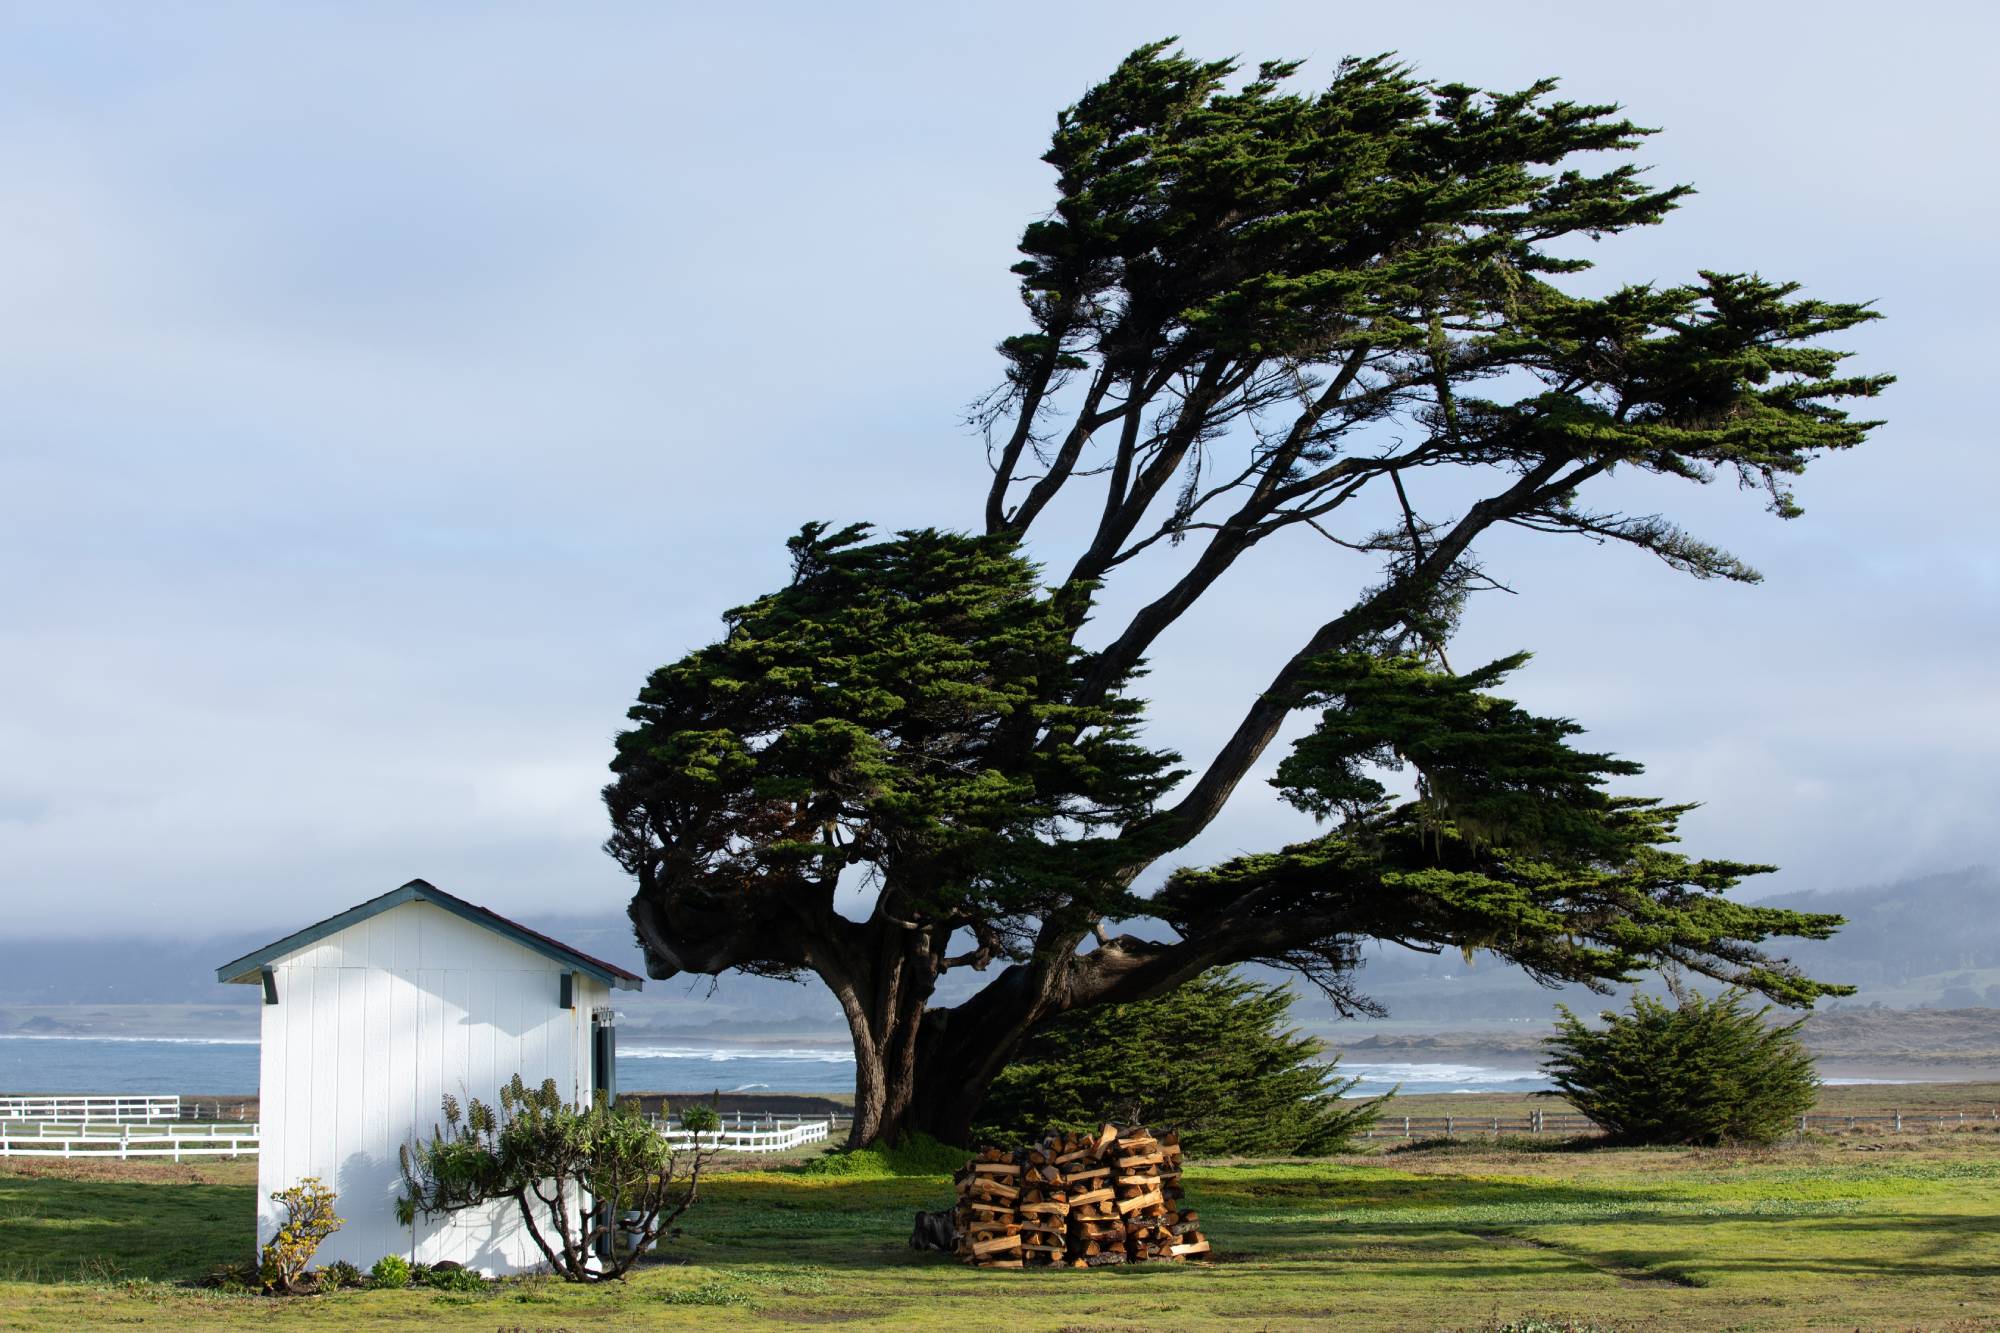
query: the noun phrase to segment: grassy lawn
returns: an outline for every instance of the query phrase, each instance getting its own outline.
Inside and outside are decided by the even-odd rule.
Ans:
[[[1191,1167],[1185,1183],[1222,1258],[1216,1264],[984,1274],[905,1248],[912,1210],[949,1199],[944,1177],[841,1178],[746,1170],[716,1177],[673,1256],[622,1285],[585,1290],[543,1280],[502,1284],[483,1294],[349,1292],[288,1300],[218,1295],[180,1286],[213,1264],[242,1257],[254,1197],[254,1164],[13,1164],[0,1170],[0,1329],[92,1326],[563,1329],[850,1323],[859,1327],[1057,1329],[1300,1328],[1479,1329],[1534,1315],[1613,1329],[2000,1328],[2000,1134],[1984,1128],[1941,1134],[1826,1139],[1764,1152],[1520,1151],[1474,1143],[1310,1163],[1230,1163]]]

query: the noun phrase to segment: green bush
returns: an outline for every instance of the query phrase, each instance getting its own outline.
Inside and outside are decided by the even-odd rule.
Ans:
[[[1804,1018],[1779,1027],[1766,1022],[1771,1007],[1748,1011],[1742,991],[1732,990],[1714,999],[1679,991],[1674,1005],[1635,994],[1628,1013],[1604,1011],[1602,1029],[1589,1028],[1564,1006],[1557,1033],[1545,1043],[1550,1056],[1544,1066],[1562,1094],[1612,1138],[1626,1144],[1714,1146],[1725,1143],[1769,1143],[1781,1137],[1814,1102],[1819,1082],[1798,1033]]]
[[[749,1306],[754,1300],[752,1292],[742,1280],[724,1276],[711,1278],[692,1286],[671,1288],[662,1294],[660,1298],[664,1304],[708,1307]]]
[[[699,1142],[683,1151],[660,1133],[630,1098],[613,1104],[600,1094],[588,1108],[571,1105],[552,1079],[530,1089],[517,1073],[500,1091],[497,1108],[473,1098],[463,1107],[449,1094],[441,1099],[444,1121],[428,1140],[399,1150],[405,1189],[397,1204],[399,1219],[407,1226],[419,1215],[434,1217],[501,1200],[513,1200],[550,1268],[568,1282],[619,1280],[660,1238],[678,1235],[677,1221],[697,1201],[700,1173],[711,1152]],[[555,1227],[550,1220],[584,1196],[606,1202],[574,1226]],[[601,1259],[597,1249],[621,1230],[636,1242]],[[694,1124],[715,1124],[703,1107],[691,1108]],[[423,1277],[413,1270],[412,1281],[421,1285]]]
[[[318,1177],[305,1177],[296,1185],[271,1194],[271,1199],[285,1207],[287,1216],[272,1239],[261,1250],[259,1275],[266,1290],[282,1293],[296,1293],[317,1289],[319,1279],[306,1277],[311,1260],[323,1241],[344,1224],[334,1212],[337,1193],[323,1185]]]
[[[387,1289],[400,1289],[408,1285],[411,1274],[411,1265],[400,1255],[388,1254],[377,1260],[370,1270],[370,1278],[375,1287]]]
[[[355,1265],[343,1259],[324,1266],[319,1272],[320,1285],[324,1289],[335,1289],[358,1286],[362,1284],[365,1274]]]
[[[425,1274],[424,1283],[433,1288],[446,1291],[472,1291],[483,1290],[487,1285],[486,1280],[478,1272],[456,1264],[434,1266]]]
[[[1321,1043],[1284,1026],[1294,995],[1282,985],[1259,985],[1216,970],[1154,1000],[1072,1011],[1037,1029],[994,1083],[974,1124],[978,1142],[1013,1144],[1038,1138],[1048,1130],[1093,1129],[1108,1120],[1179,1131],[1185,1151],[1190,1155],[1324,1155],[1339,1151],[1380,1115],[1382,1101],[1341,1100],[1359,1080],[1341,1078]]]

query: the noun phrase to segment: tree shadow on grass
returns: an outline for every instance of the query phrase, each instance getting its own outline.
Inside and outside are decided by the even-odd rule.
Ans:
[[[254,1251],[256,1209],[254,1187],[243,1185],[126,1182],[0,1175],[0,1280],[99,1282],[127,1277],[179,1282],[197,1277],[220,1263],[248,1259]]]
[[[1323,1274],[1354,1250],[1381,1246],[1386,1235],[1425,1271],[1486,1279],[1548,1271],[1552,1260],[1529,1253],[1512,1256],[1467,1255],[1467,1226],[1457,1213],[1491,1214],[1556,1209],[1633,1209],[1670,1197],[1647,1188],[1584,1186],[1544,1180],[1523,1181],[1345,1172],[1317,1174],[1288,1169],[1231,1168],[1226,1174],[1210,1171],[1190,1185],[1186,1205],[1196,1209],[1222,1263],[1290,1264]],[[676,1257],[705,1265],[809,1263],[835,1268],[927,1267],[958,1262],[951,1256],[907,1248],[915,1209],[948,1206],[952,1197],[948,1183],[914,1180],[857,1182],[845,1190],[778,1179],[709,1194],[688,1220],[689,1242]],[[1437,1217],[1378,1226],[1368,1215],[1377,1209],[1436,1211]],[[1199,1271],[1191,1265],[1152,1265],[1175,1271]]]
[[[1689,1274],[1706,1283],[1733,1276],[1768,1279],[1791,1275],[1804,1279],[1837,1278],[1912,1281],[1954,1277],[1990,1279],[2000,1297],[2000,1215],[1886,1212],[1843,1216],[1726,1215],[1705,1219],[1687,1216],[1640,1215],[1616,1219],[1620,1229],[1688,1228],[1705,1220],[1752,1232],[1773,1227],[1781,1233],[1762,1243],[1739,1232],[1726,1242],[1676,1246],[1672,1241],[1591,1247],[1565,1241],[1544,1241],[1549,1247],[1593,1261],[1643,1269]],[[1808,1243],[1813,1252],[1799,1252]]]
[[[1840,1277],[1885,1280],[1996,1277],[1993,1250],[2000,1250],[2000,1217],[1886,1212],[1865,1215],[1738,1212],[1719,1200],[1713,1212],[1692,1208],[1685,1193],[1651,1185],[1334,1172],[1234,1169],[1203,1172],[1188,1194],[1217,1250],[1214,1266],[1145,1266],[1137,1271],[1191,1273],[1247,1267],[1264,1276],[1424,1283],[1487,1284],[1568,1277],[1646,1285],[1704,1286],[1737,1275],[1766,1282]],[[943,1206],[951,1196],[942,1184],[900,1180],[852,1190],[761,1188],[752,1196],[704,1201],[705,1215],[693,1218],[686,1260],[712,1266],[808,1263],[835,1269],[957,1269],[952,1256],[911,1251],[905,1243],[915,1207]],[[1726,1245],[1715,1241],[1716,1225],[1783,1228],[1766,1247],[1738,1232]]]

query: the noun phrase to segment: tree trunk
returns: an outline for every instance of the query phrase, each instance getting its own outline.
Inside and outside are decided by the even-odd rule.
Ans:
[[[894,959],[862,985],[846,979],[827,978],[848,1021],[856,1059],[855,1103],[848,1145],[853,1148],[899,1140],[910,1127],[910,1110],[920,1070],[918,1039],[935,978],[923,967],[909,968],[903,959]]]
[[[1069,970],[1068,966],[1038,967],[1032,964],[1014,964],[952,1009],[931,1009],[924,1017],[920,1035],[921,1078],[913,1093],[910,1126],[944,1143],[971,1147],[972,1127],[988,1091],[1038,1021],[1069,1007],[1058,995],[1058,983]]]
[[[936,974],[916,959],[880,955],[885,967],[865,980],[826,976],[847,1017],[856,1059],[855,1098],[849,1148],[896,1142],[916,1131],[950,1144],[968,1145],[973,1121],[987,1091],[1038,1016],[1031,989],[1023,983],[1028,969],[1014,967],[955,1009],[929,1009]]]
[[[971,1147],[973,1127],[988,1090],[1038,1023],[1073,1009],[1148,998],[1168,991],[1214,965],[1263,955],[1271,944],[1259,934],[1220,933],[1204,946],[1165,946],[1120,935],[1082,959],[1064,952],[1065,961],[1056,965],[1014,964],[954,1008],[927,1008],[920,1002],[900,1015],[897,1031],[914,1037],[887,1050],[862,1039],[864,1029],[856,1028],[856,1113],[849,1146],[898,1141],[907,1133],[921,1132],[943,1143]]]

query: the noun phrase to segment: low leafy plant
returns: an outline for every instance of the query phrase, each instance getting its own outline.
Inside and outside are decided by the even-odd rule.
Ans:
[[[754,1296],[745,1283],[728,1277],[715,1277],[691,1286],[672,1288],[661,1295],[661,1301],[666,1304],[691,1306],[732,1307],[748,1306],[754,1303]]]
[[[261,1282],[257,1266],[246,1262],[232,1262],[217,1265],[206,1273],[198,1282],[200,1286],[229,1293],[251,1292],[260,1288]]]
[[[321,1287],[327,1289],[335,1289],[362,1286],[367,1276],[356,1265],[341,1259],[319,1270],[319,1279]]]
[[[378,1259],[372,1267],[369,1276],[372,1283],[376,1288],[391,1289],[401,1289],[409,1284],[411,1269],[409,1262],[399,1255],[387,1254]]]
[[[425,1278],[425,1284],[437,1290],[462,1292],[484,1290],[488,1284],[486,1279],[477,1272],[459,1265],[437,1265],[430,1269]]]
[[[676,1222],[696,1201],[702,1167],[712,1153],[697,1137],[689,1150],[676,1147],[630,1103],[611,1104],[600,1095],[588,1109],[572,1106],[560,1095],[552,1079],[531,1090],[517,1074],[500,1092],[498,1110],[474,1099],[462,1110],[454,1097],[443,1097],[444,1124],[435,1128],[429,1141],[405,1146],[401,1153],[405,1190],[397,1209],[406,1226],[418,1215],[436,1216],[503,1199],[514,1200],[529,1235],[556,1274],[573,1283],[619,1279],[663,1236],[677,1234]],[[696,1106],[681,1118],[686,1129],[713,1129],[720,1121],[709,1108]],[[630,1244],[613,1243],[624,1232]]]
[[[1804,1018],[1779,1027],[1766,1021],[1771,1009],[1748,1010],[1743,992],[1733,989],[1712,1000],[1677,988],[1674,1005],[1636,994],[1627,1012],[1604,1011],[1602,1029],[1589,1028],[1564,1006],[1557,1033],[1545,1042],[1549,1057],[1544,1066],[1561,1095],[1622,1144],[1714,1146],[1727,1143],[1763,1144],[1778,1140],[1814,1103],[1819,1085],[1812,1059],[1798,1035]]]
[[[307,1279],[309,1264],[322,1242],[344,1223],[333,1211],[337,1195],[316,1177],[306,1177],[293,1187],[272,1193],[271,1198],[286,1208],[287,1218],[261,1252],[259,1277],[267,1291],[293,1293],[315,1289],[316,1281]]]

